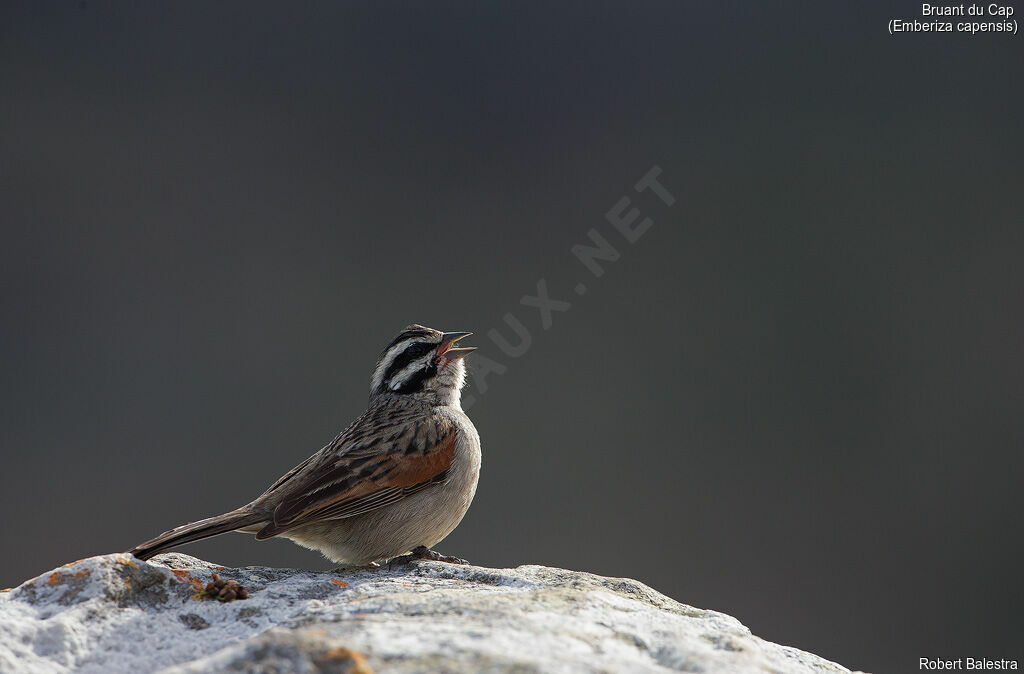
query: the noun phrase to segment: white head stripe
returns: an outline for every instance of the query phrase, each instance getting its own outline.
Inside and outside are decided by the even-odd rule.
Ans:
[[[414,372],[425,368],[430,360],[433,356],[433,351],[420,359],[413,361],[399,372],[392,376],[390,387],[393,391],[399,389],[409,376]]]
[[[387,352],[374,372],[371,381],[371,391],[375,390],[381,385],[384,374],[390,365],[398,355],[404,351],[406,347],[413,342],[422,340],[418,337],[414,337],[403,341],[395,345]]]

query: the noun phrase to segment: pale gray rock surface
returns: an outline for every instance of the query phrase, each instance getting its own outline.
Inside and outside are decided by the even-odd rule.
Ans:
[[[810,653],[764,641],[730,616],[681,604],[636,581],[538,566],[498,569],[420,561],[404,567],[321,572],[255,567],[227,569],[175,552],[143,562],[122,554],[89,558],[46,573],[0,595],[0,672],[354,672],[569,672],[844,673],[850,670]],[[250,598],[227,602],[196,598],[197,584],[206,585],[213,573],[243,583]]]

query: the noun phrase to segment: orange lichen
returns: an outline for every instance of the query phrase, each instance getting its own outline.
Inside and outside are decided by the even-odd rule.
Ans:
[[[118,558],[118,563],[126,565],[131,567],[135,569],[139,568],[137,564],[133,561],[129,559],[125,558]]]
[[[352,666],[347,671],[353,674],[374,674],[372,669],[369,666],[366,658],[362,653],[346,648],[338,647],[328,650],[320,659],[321,662],[334,659],[346,659],[351,660]]]
[[[345,581],[337,579],[335,579],[331,581],[331,582],[336,585],[343,587],[348,587],[348,583]]]
[[[62,575],[60,572],[53,572],[48,578],[48,584],[52,586],[60,582]],[[82,571],[68,575],[67,577],[83,578],[81,577],[91,576],[91,571],[87,569]]]
[[[202,592],[204,586],[201,580],[190,575],[187,569],[171,569],[172,573],[179,581],[192,585],[198,592]]]

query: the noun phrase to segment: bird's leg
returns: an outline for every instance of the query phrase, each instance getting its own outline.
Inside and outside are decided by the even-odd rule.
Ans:
[[[424,559],[462,565],[469,565],[470,563],[464,559],[452,556],[444,555],[429,549],[425,546],[419,546],[411,552],[418,559]]]
[[[354,572],[377,568],[381,565],[376,562],[371,562],[365,565],[351,565],[343,564],[337,567],[331,569],[327,572],[329,573],[337,574]]]
[[[394,558],[389,562],[388,566],[399,565],[404,565],[416,560],[422,559],[464,565],[469,565],[468,561],[463,559],[451,556],[443,555],[426,547],[421,545],[413,549],[409,554]]]

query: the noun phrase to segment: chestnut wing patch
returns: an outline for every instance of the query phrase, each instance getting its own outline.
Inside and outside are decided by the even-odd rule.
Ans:
[[[287,489],[291,492],[275,509],[273,519],[256,535],[256,539],[265,539],[302,525],[318,521],[351,517],[384,507],[445,479],[454,458],[457,431],[453,430],[430,445],[417,447],[415,441],[408,447],[392,445],[381,448],[380,452],[341,457],[316,469]]]

